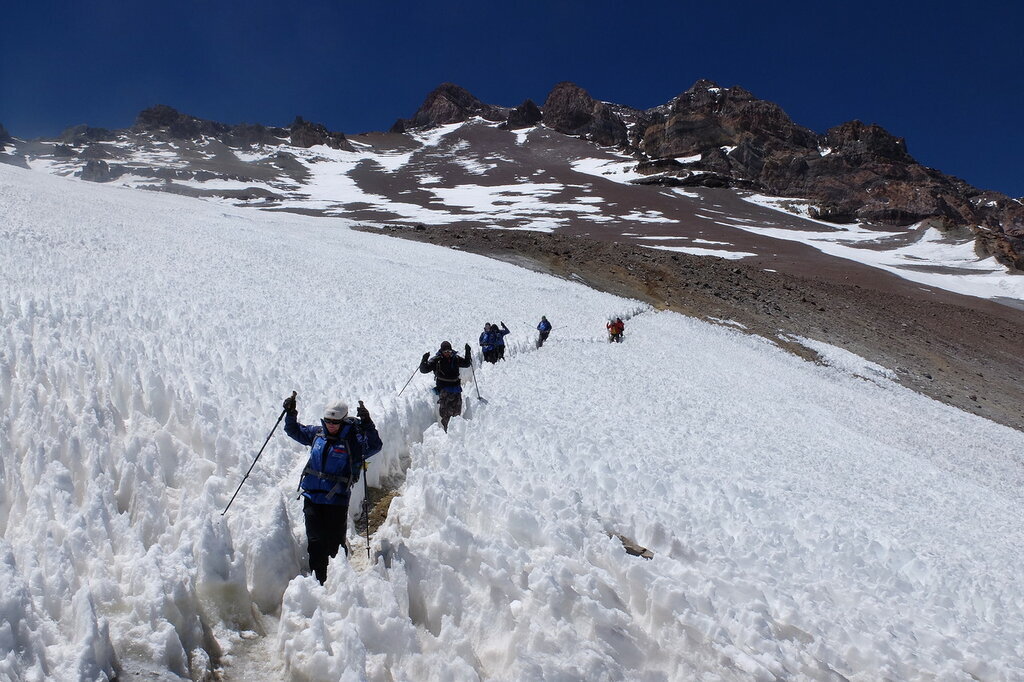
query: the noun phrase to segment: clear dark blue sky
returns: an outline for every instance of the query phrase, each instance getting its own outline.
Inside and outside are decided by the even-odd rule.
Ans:
[[[79,122],[113,129],[130,126],[139,110],[163,102],[189,114],[228,123],[253,122],[285,126],[297,115],[347,133],[387,129],[399,117],[410,117],[430,90],[445,80],[457,83],[488,103],[514,106],[531,97],[540,105],[555,82],[575,81],[597,98],[645,109],[666,102],[701,78],[746,88],[759,97],[779,103],[796,122],[819,132],[852,118],[879,124],[907,141],[909,152],[921,162],[979,186],[1024,197],[1024,132],[1024,4],[1013,0],[965,2],[874,1],[754,2],[562,0],[330,2],[207,1],[38,1],[5,3],[0,11],[0,122],[17,137],[52,136]]]

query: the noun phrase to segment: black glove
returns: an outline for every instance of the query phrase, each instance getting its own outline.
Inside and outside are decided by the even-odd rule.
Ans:
[[[374,425],[368,411],[365,407],[363,401],[359,400],[357,409],[356,413],[359,418],[364,426],[369,425]]]
[[[421,363],[426,363],[428,362],[430,357],[430,353],[428,352],[423,354],[422,358]]]
[[[471,348],[468,342],[465,346],[465,357],[470,359],[471,355]]]
[[[284,411],[290,414],[297,414],[296,396],[296,392],[293,392],[293,394],[284,400],[282,406]]]

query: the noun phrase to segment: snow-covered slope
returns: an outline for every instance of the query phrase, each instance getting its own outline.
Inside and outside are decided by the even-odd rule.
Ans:
[[[63,179],[0,166],[0,408],[0,673],[14,679],[98,679],[130,671],[186,677],[221,668],[227,678],[372,679],[1020,679],[1024,674],[1024,593],[1020,567],[1024,435],[921,397],[888,381],[884,371],[837,352],[834,367],[806,363],[752,337],[469,254],[349,230],[346,221],[258,211]],[[373,560],[334,561],[325,587],[306,575],[301,509],[293,494],[305,452],[278,431],[226,516],[220,514],[280,412],[280,402],[292,389],[299,392],[300,420],[313,421],[329,398],[364,399],[386,441],[368,480],[401,488],[384,526],[372,537]],[[447,338],[457,347],[476,338],[484,322],[504,321],[513,329],[508,361],[467,372],[466,412],[446,434],[434,423],[428,377],[418,376],[399,398],[421,355]],[[602,323],[612,314],[628,316],[626,344],[605,344]],[[542,313],[556,326],[549,343],[536,350],[532,330]],[[651,549],[653,560],[627,555],[618,534]]]

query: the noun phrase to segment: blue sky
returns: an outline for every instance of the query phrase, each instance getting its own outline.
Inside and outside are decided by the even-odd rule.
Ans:
[[[720,3],[653,0],[643,3],[602,0],[471,2],[226,2],[43,2],[6,2],[0,14],[0,122],[16,137],[51,136],[79,122],[111,128],[130,126],[139,110],[161,102],[193,115],[229,123],[254,122],[286,126],[297,114],[348,134],[389,128],[396,118],[411,116],[429,91],[444,81],[456,82],[487,103],[514,106],[529,97],[541,104],[555,82],[577,82],[596,98],[642,108],[663,104],[701,78],[744,87],[759,97],[779,103],[796,122],[819,132],[852,118],[881,125],[906,141],[915,159],[981,187],[1024,197],[1024,135],[1020,128],[1024,106],[1024,6],[1014,2],[743,2]]]

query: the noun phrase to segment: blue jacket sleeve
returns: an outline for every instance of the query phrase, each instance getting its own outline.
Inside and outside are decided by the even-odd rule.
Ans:
[[[318,427],[303,425],[298,422],[295,414],[291,413],[287,413],[285,417],[285,432],[288,436],[306,446],[312,445],[314,435]]]
[[[363,426],[357,436],[357,441],[360,447],[362,460],[368,459],[382,450],[383,444],[375,425],[371,425]]]

